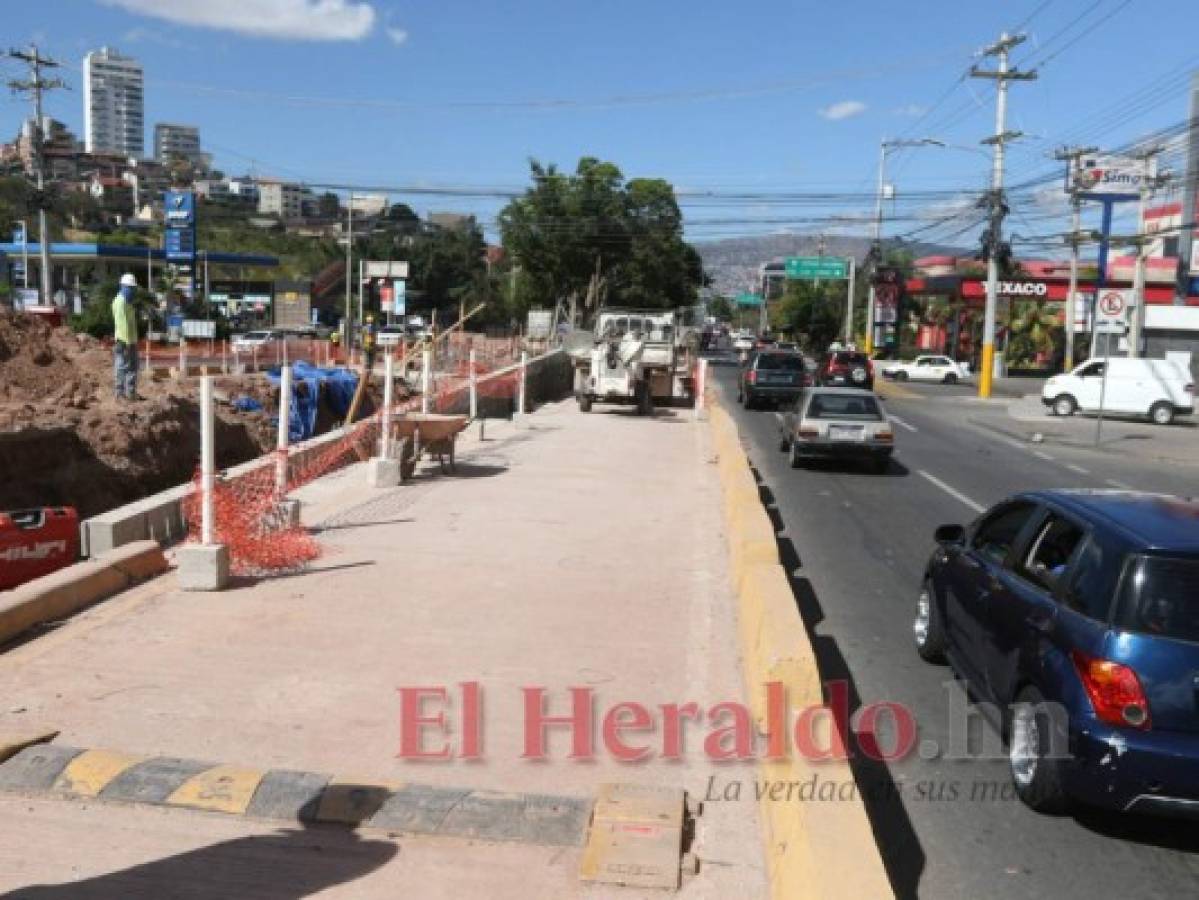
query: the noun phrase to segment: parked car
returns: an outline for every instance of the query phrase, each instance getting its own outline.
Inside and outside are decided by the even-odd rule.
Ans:
[[[967,378],[967,373],[962,365],[946,356],[936,355],[920,355],[910,362],[900,362],[879,367],[884,378],[891,377],[898,381],[922,381],[955,384]]]
[[[799,349],[797,343],[790,341],[775,341],[775,349],[783,351],[794,352],[798,352]]]
[[[1042,390],[1042,401],[1058,416],[1070,416],[1077,410],[1098,411],[1102,400],[1103,412],[1130,415],[1146,415],[1156,424],[1169,425],[1177,415],[1191,415],[1194,410],[1194,386],[1190,371],[1182,365],[1171,360],[1114,357],[1106,359],[1093,359],[1081,364],[1071,371],[1048,379]],[[1103,377],[1106,366],[1107,378]]]
[[[806,370],[802,356],[798,354],[771,350],[754,353],[739,372],[738,399],[748,410],[763,402],[768,402],[776,405],[793,404],[805,387],[812,385],[812,376]]]
[[[376,339],[378,346],[382,347],[399,346],[408,336],[408,330],[407,326],[401,325],[387,325],[380,328],[377,333]]]
[[[1199,501],[1131,492],[1053,490],[1024,493],[1001,502],[968,527],[941,526],[918,600],[914,629],[917,651],[927,661],[947,660],[974,696],[999,710],[1016,794],[1033,809],[1060,812],[1076,801],[1124,811],[1195,814],[1199,809],[1199,528]]]
[[[869,462],[876,471],[881,473],[887,469],[894,449],[894,433],[877,397],[854,388],[832,388],[816,387],[803,393],[793,407],[782,416],[780,448],[789,452],[792,468],[798,468],[807,457],[842,458]]]
[[[756,339],[752,333],[747,331],[741,331],[734,336],[733,341],[733,349],[736,351],[749,351],[754,348]]]
[[[261,329],[234,335],[231,340],[231,346],[234,351],[247,352],[257,349],[262,349],[272,343],[285,340],[285,336],[282,332],[272,329]]]
[[[851,350],[835,350],[825,354],[820,363],[816,380],[820,386],[842,386],[873,390],[874,378],[873,363],[866,354]]]

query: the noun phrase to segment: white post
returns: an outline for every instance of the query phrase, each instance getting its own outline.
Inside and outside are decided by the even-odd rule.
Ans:
[[[228,341],[221,341],[222,361],[221,359],[222,373],[228,374],[227,351],[228,345]]]
[[[422,398],[421,405],[422,413],[428,413],[430,410],[430,397],[432,390],[432,384],[431,351],[425,348],[422,352]]]
[[[517,411],[518,415],[523,416],[526,411],[526,392],[528,353],[522,349],[520,359],[519,382],[518,406]]]
[[[468,362],[469,394],[469,416],[472,421],[478,418],[478,387],[476,365],[476,353],[473,348],[469,351]]]
[[[697,374],[695,386],[694,417],[697,421],[701,418],[704,410],[708,363],[708,359],[699,359],[697,366]]]
[[[201,484],[202,498],[201,521],[201,540],[203,545],[210,546],[214,544],[214,500],[213,496],[215,475],[214,431],[213,376],[202,376],[201,381]]]
[[[289,353],[288,346],[289,342],[286,338],[279,343],[282,343],[282,364],[285,368],[289,363]]]
[[[393,401],[393,371],[394,365],[392,352],[388,351],[385,357],[385,370],[384,393],[382,417],[381,456],[385,459],[390,458],[390,447],[391,417]]]
[[[288,456],[291,397],[291,367],[285,364],[280,370],[280,396],[278,408],[276,485],[276,493],[281,500],[287,494],[288,473]]]
[[[853,313],[856,276],[856,257],[850,256],[847,260],[848,266],[847,301],[845,329],[845,342],[847,346],[853,342]]]
[[[179,378],[185,378],[187,374],[187,367],[186,340],[181,335],[180,339],[178,364],[179,368]]]

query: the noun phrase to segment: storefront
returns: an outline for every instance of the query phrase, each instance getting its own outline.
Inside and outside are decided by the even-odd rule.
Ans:
[[[986,296],[986,277],[979,264],[948,257],[934,257],[916,261],[916,276],[905,283],[908,299],[900,336],[901,354],[932,352],[949,355],[976,368],[981,349]],[[1067,263],[1027,261],[1021,264],[1022,275],[999,279],[996,315],[996,351],[1002,354],[1005,369],[1012,373],[1038,374],[1060,370],[1064,359],[1069,270]],[[1095,267],[1081,266],[1075,314],[1076,359],[1086,358],[1090,346],[1091,312],[1095,287]],[[1150,308],[1172,305],[1175,295],[1170,271],[1153,259],[1146,285],[1146,299]],[[1104,285],[1109,288],[1130,288],[1130,273],[1116,261],[1110,272],[1116,278]],[[1153,341],[1152,316],[1146,326],[1147,343]],[[1199,331],[1194,340],[1199,351]],[[1199,296],[1190,301],[1199,307]]]

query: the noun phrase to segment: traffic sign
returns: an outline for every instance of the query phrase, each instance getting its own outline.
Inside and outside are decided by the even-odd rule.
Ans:
[[[736,304],[739,306],[762,306],[762,295],[754,293],[741,293],[736,298]]]
[[[1127,329],[1129,320],[1129,313],[1133,305],[1134,292],[1130,290],[1108,289],[1099,294],[1096,305],[1096,330],[1102,332],[1124,333]]]
[[[790,257],[785,260],[785,273],[787,278],[792,279],[810,280],[825,279],[831,280],[848,279],[849,264],[847,259],[835,257]]]

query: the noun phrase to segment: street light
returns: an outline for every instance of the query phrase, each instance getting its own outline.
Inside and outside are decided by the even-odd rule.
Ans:
[[[926,137],[917,139],[885,139],[881,141],[874,227],[873,232],[873,245],[881,257],[881,240],[883,217],[883,204],[885,188],[885,170],[887,155],[891,150],[926,146],[947,147],[945,143],[936,139]],[[865,350],[868,355],[873,353],[874,345],[876,288],[872,277],[868,292]]]

